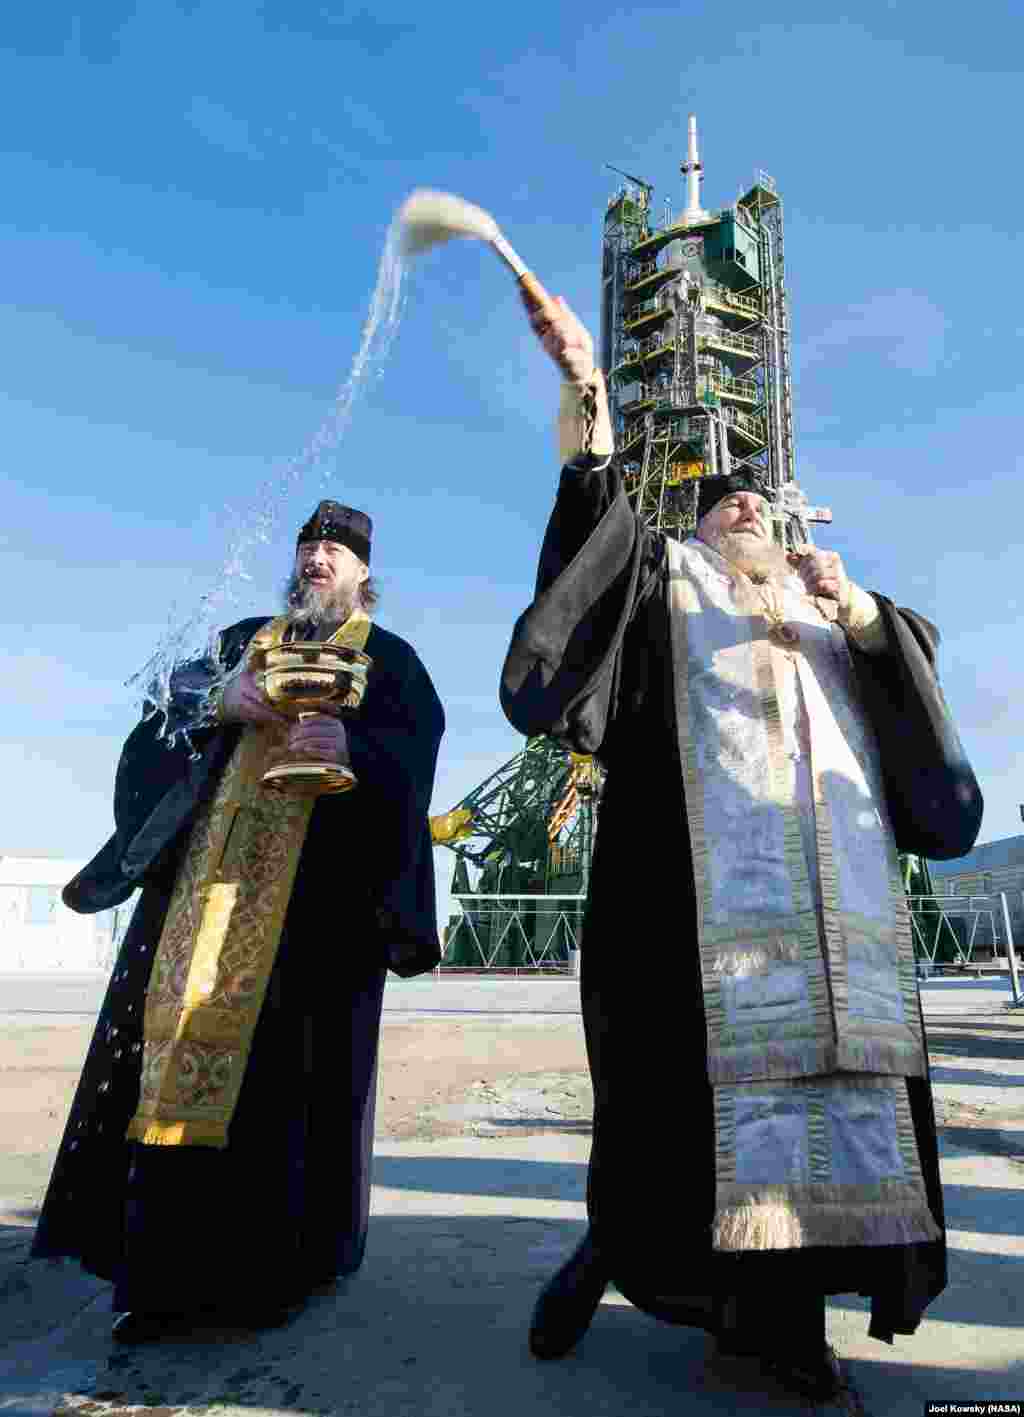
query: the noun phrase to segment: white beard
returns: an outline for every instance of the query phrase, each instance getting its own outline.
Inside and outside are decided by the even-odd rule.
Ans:
[[[324,620],[342,622],[349,618],[354,608],[355,601],[350,589],[334,588],[321,589],[311,582],[293,573],[285,588],[284,609],[289,622],[295,625],[315,625]]]
[[[726,532],[719,535],[713,547],[728,561],[753,580],[781,582],[794,574],[785,551],[774,540],[757,538],[748,533],[736,532]]]

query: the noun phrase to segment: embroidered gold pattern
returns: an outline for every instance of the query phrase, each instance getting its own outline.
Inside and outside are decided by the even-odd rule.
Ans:
[[[200,812],[181,863],[152,968],[146,996],[140,1101],[126,1136],[146,1144],[224,1147],[276,954],[315,799],[268,792],[260,784],[270,754],[281,745],[286,730],[247,724],[209,806]],[[372,622],[359,610],[331,637],[333,642],[363,649]],[[281,616],[253,637],[262,646],[279,643],[288,622]]]

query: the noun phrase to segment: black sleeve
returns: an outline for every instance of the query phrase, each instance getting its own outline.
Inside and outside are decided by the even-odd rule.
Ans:
[[[503,669],[499,693],[502,706],[511,723],[527,736],[547,734],[579,752],[598,753],[617,708],[623,641],[639,607],[655,587],[664,551],[663,538],[642,530],[611,464],[601,465],[594,459],[581,459],[563,469],[557,498],[542,545],[534,601],[516,623]]]
[[[619,488],[618,477],[609,461],[585,455],[572,461],[562,469],[556,499],[541,548],[535,590],[536,596],[546,590],[579,553],[614,501]]]
[[[250,618],[220,632],[215,654],[184,663],[173,671],[165,722],[161,713],[144,717],[125,743],[115,779],[114,814],[123,872],[138,885],[176,867],[175,845],[199,806],[209,798],[240,736],[242,724],[217,724],[206,702],[210,690],[223,674],[237,668],[254,633],[266,623],[266,618]],[[186,736],[177,730],[198,721],[199,726],[190,728]]]
[[[935,860],[955,859],[971,849],[980,830],[983,811],[982,794],[955,727],[935,671],[939,635],[934,625],[911,610],[896,607],[887,597],[874,593],[885,623],[889,648],[885,654],[865,654],[848,638],[862,696],[877,738],[889,812],[899,850]]]
[[[167,714],[153,711],[151,704],[124,744],[116,771],[113,808],[115,832],[99,852],[64,889],[63,900],[70,909],[89,914],[124,902],[139,887],[154,881],[173,879],[180,842],[196,811],[214,789],[240,733],[241,726],[208,724],[170,742],[174,730],[195,719],[196,703],[208,692],[219,669],[212,658],[202,658],[180,665],[173,671]],[[251,637],[267,620],[253,617],[223,631],[217,644],[221,670],[236,668]]]
[[[368,792],[388,800],[411,796],[422,802],[424,813],[429,802],[436,759],[445,721],[442,706],[427,671],[413,651],[409,650],[405,662],[371,670],[363,709],[346,717],[345,722],[353,770]]]
[[[440,741],[444,730],[444,712],[427,670],[410,647],[403,645],[374,664],[362,709],[346,719],[351,764],[359,786],[361,827],[373,845],[366,859],[376,924],[392,969],[406,976],[434,967],[440,957],[432,850],[428,814]]]

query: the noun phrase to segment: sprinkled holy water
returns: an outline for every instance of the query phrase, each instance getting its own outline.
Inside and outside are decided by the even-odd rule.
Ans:
[[[172,746],[180,739],[194,750],[190,735],[213,721],[213,697],[224,684],[228,671],[217,655],[218,633],[245,584],[253,579],[247,565],[254,550],[270,541],[287,500],[307,476],[338,448],[350,421],[356,401],[371,374],[380,374],[397,332],[403,305],[402,288],[407,250],[400,211],[389,228],[361,341],[348,375],[326,419],[300,454],[286,461],[262,487],[251,508],[235,520],[229,548],[213,589],[203,592],[193,610],[178,621],[172,609],[169,625],[148,662],[126,682],[140,698],[143,718],[161,715],[158,736]]]
[[[237,601],[241,584],[252,579],[247,567],[252,549],[269,542],[284,504],[306,475],[337,449],[347,428],[357,396],[372,371],[380,374],[397,331],[402,308],[402,283],[408,259],[456,237],[485,241],[514,273],[528,297],[537,304],[550,299],[502,235],[491,214],[450,193],[421,189],[413,192],[398,211],[388,231],[362,339],[350,371],[325,422],[299,455],[286,462],[262,490],[251,511],[237,520],[231,545],[214,589],[203,594],[194,610],[178,623],[171,623],[150,659],[127,683],[139,695],[144,718],[160,715],[159,736],[172,746],[181,738],[196,754],[190,735],[213,722],[215,698],[230,673],[218,656],[218,632],[227,619],[226,611]]]

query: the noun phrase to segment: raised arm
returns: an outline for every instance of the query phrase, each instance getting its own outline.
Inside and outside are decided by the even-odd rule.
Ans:
[[[603,376],[594,364],[593,343],[588,331],[561,297],[539,308],[524,297],[524,304],[538,341],[563,375],[557,423],[558,456],[563,470],[556,503],[545,536],[538,565],[537,594],[546,589],[578,553],[619,492],[618,478],[611,466],[613,437]]]
[[[559,455],[564,463],[556,500],[541,549],[534,601],[517,622],[502,674],[500,697],[507,718],[526,735],[549,734],[582,752],[598,752],[615,709],[616,670],[625,634],[641,600],[653,585],[662,543],[640,529],[611,461],[613,438],[603,377],[595,367],[589,334],[561,298],[538,311],[527,306],[534,331],[564,377],[558,421]]]
[[[957,732],[935,671],[939,632],[927,619],[875,592],[870,597],[882,620],[885,653],[861,646],[853,636],[849,643],[862,697],[876,734],[891,820],[899,850],[935,860],[955,859],[971,849],[980,831],[984,807],[981,790]]]

